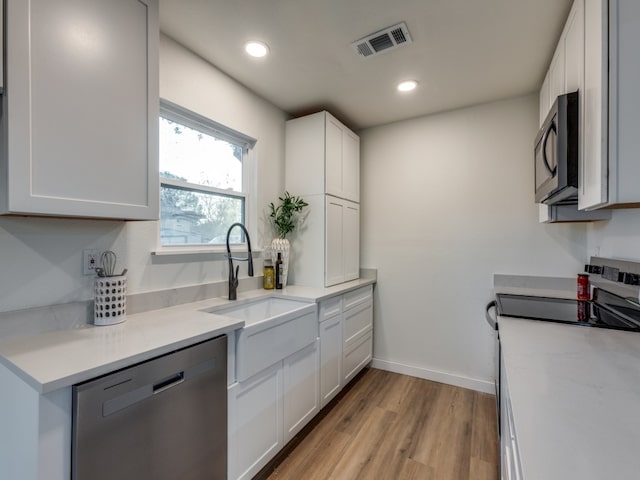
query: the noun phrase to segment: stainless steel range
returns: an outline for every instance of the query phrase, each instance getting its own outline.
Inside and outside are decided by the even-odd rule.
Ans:
[[[542,321],[561,323],[589,328],[593,327],[622,330],[633,332],[640,332],[640,263],[595,257],[592,257],[589,265],[585,265],[585,272],[589,273],[593,292],[589,301],[548,296],[537,296],[498,292],[493,300],[486,306],[486,319],[495,332],[496,341],[495,368],[495,379],[498,419],[500,423],[500,377],[501,359],[499,317],[511,317]]]
[[[600,288],[595,288],[592,300],[586,301],[568,299],[502,294],[496,294],[496,305],[498,316],[503,316],[571,324],[581,326],[640,331],[640,306],[638,299],[624,298]]]

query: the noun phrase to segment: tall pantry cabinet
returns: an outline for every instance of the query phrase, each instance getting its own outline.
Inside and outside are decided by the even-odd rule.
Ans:
[[[329,113],[324,111],[286,122],[286,188],[290,193],[303,197],[310,205],[292,243],[291,262],[289,268],[289,277],[292,284],[323,287],[334,285],[359,278],[359,137]]]

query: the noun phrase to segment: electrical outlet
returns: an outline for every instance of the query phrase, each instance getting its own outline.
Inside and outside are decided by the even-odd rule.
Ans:
[[[82,263],[83,273],[85,275],[91,275],[95,274],[95,269],[98,265],[98,250],[92,249],[83,249]]]

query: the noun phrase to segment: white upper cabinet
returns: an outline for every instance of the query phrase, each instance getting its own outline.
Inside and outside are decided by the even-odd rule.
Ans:
[[[547,115],[549,111],[550,106],[549,77],[549,73],[547,72],[539,93],[539,126],[542,126]]]
[[[584,155],[580,174],[579,209],[590,209],[604,207],[640,207],[640,189],[637,182],[640,177],[640,163],[638,156],[640,141],[638,130],[640,123],[640,94],[637,86],[640,75],[640,56],[637,51],[640,44],[640,3],[636,0],[585,0],[585,78]]]
[[[0,213],[131,219],[157,219],[158,213],[158,0],[5,0],[5,86],[2,101],[2,147],[0,167]]]
[[[549,69],[549,89],[550,95],[549,99],[550,107],[554,102],[558,95],[566,94],[565,85],[565,58],[564,37],[563,37],[557,47],[551,62]]]
[[[606,117],[608,109],[608,97],[607,93],[608,85],[608,43],[607,38],[608,4],[606,0],[585,0],[585,76],[583,120],[583,151],[582,160],[579,166],[579,179],[578,208],[583,209],[592,208],[606,204],[608,197],[608,183],[607,179],[608,159],[608,135],[607,131],[608,125]]]
[[[326,111],[287,121],[286,130],[286,184],[288,189],[298,195],[327,194],[359,203],[359,137]]]
[[[582,92],[584,81],[584,0],[575,0],[564,28],[563,38],[564,42],[564,89],[563,93],[568,93],[576,91]]]
[[[553,104],[558,96],[564,94],[576,91],[582,91],[584,82],[584,0],[575,0],[570,12],[559,40],[550,65],[540,90],[540,124],[541,126]]]

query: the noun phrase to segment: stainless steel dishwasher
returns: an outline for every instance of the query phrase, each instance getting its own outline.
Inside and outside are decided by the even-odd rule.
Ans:
[[[160,480],[226,480],[227,472],[227,336],[222,336],[156,358],[73,387],[73,416],[72,479],[77,480],[143,480],[147,479]]]

